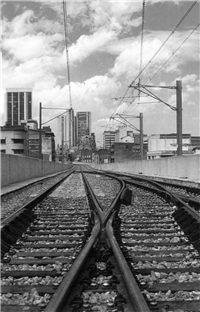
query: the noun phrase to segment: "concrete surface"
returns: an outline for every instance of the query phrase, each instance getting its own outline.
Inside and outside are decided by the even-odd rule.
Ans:
[[[30,179],[35,178],[47,176],[47,175],[66,170],[72,165],[68,164],[63,164],[35,159],[27,157],[8,154],[1,154],[1,187],[11,184]]]
[[[145,160],[139,161],[141,160],[123,162],[119,163],[99,164],[88,164],[97,169],[114,171],[127,173],[144,175],[148,176],[157,177],[163,177],[173,179],[180,179],[185,181],[200,182],[200,155],[185,155],[183,156],[171,157],[149,160]]]

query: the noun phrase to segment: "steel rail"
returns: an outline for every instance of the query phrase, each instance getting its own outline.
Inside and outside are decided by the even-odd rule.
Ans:
[[[96,197],[90,185],[85,176],[84,172],[82,172],[82,175],[88,191],[90,194],[94,205],[101,221],[101,226],[105,226],[105,225],[114,209],[115,209],[115,207],[119,201],[122,193],[125,188],[125,184],[124,181],[116,177],[114,177],[115,179],[119,181],[121,185],[121,189],[118,193],[114,200],[110,206],[108,210],[103,213],[101,212],[103,212],[97,198]],[[102,175],[105,175],[110,177],[113,178],[111,175],[103,173],[99,173]],[[88,172],[91,174],[92,174],[92,172]]]
[[[88,255],[91,249],[95,243],[101,232],[105,230],[108,241],[112,249],[118,265],[125,285],[128,293],[130,297],[130,301],[133,306],[137,312],[151,312],[138,286],[126,261],[114,236],[113,231],[112,225],[113,217],[116,212],[113,213],[111,218],[109,221],[108,219],[113,210],[117,203],[125,186],[121,181],[122,187],[117,196],[110,206],[109,211],[102,211],[100,206],[86,178],[82,172],[84,182],[86,185],[86,192],[91,196],[93,207],[96,207],[96,211],[98,215],[100,222],[97,219],[97,215],[95,215],[95,227],[93,228],[92,235],[75,261],[72,267],[55,293],[52,297],[48,305],[43,312],[56,312],[65,311],[65,305],[69,297],[72,288],[76,280],[81,269],[86,261]]]
[[[92,189],[83,172],[81,172],[83,178],[84,184],[85,182],[87,196],[89,196],[90,194],[92,201],[93,207],[98,215],[100,219],[101,223],[102,226],[103,221],[103,217],[101,208],[99,203]]]
[[[66,174],[64,178],[52,185],[47,189],[41,193],[36,197],[21,207],[19,208],[9,216],[2,221],[1,228],[1,256],[3,256],[5,252],[8,252],[11,246],[16,242],[18,238],[20,238],[23,232],[28,228],[30,224],[33,220],[35,218],[34,213],[31,212],[34,207],[45,198],[70,175],[74,172],[74,168]],[[20,218],[23,221],[19,221]]]
[[[41,201],[50,193],[60,184],[75,171],[75,168],[71,169],[66,176],[56,183],[48,188],[43,192],[38,195],[38,196],[31,200],[27,203],[22,206],[17,210],[14,212],[9,216],[5,218],[1,221],[1,230],[3,230],[3,228],[17,217],[23,212],[27,210],[32,208]]]
[[[128,176],[128,175],[121,173],[123,174],[117,173],[110,173],[109,172],[110,176],[119,175],[123,175],[138,180],[147,182],[157,187],[157,189],[149,187],[145,185],[138,185],[136,182],[132,181],[127,181],[122,179],[125,183],[134,185],[134,186],[143,188],[147,190],[156,192],[159,195],[166,198],[168,197],[175,203],[181,204],[186,211],[196,220],[199,222],[200,222],[199,217],[199,213],[192,208],[189,204],[187,204],[181,196],[177,195],[172,192],[171,192],[157,182],[153,181],[151,181],[145,178]],[[187,201],[191,201],[193,200],[188,198]]]
[[[198,221],[199,221],[199,213],[194,210],[191,206],[184,201],[184,195],[181,199],[181,196],[172,192],[171,192],[168,190],[163,186],[156,182],[152,181],[152,184],[156,186],[162,190],[167,193],[179,202],[183,205],[184,205],[184,207],[187,211],[189,213]],[[191,201],[191,199],[189,198],[187,198],[187,201]],[[195,202],[197,202],[196,200]],[[199,204],[200,206],[200,203]]]
[[[138,175],[136,176],[133,174],[122,173],[118,172],[114,172],[105,170],[105,172],[107,172],[111,174],[122,176],[124,176],[128,178],[132,178],[133,179],[147,182],[152,184],[156,184],[162,187],[162,184],[169,186],[177,187],[181,187],[181,185],[172,183],[172,184],[168,183],[170,182],[158,181],[151,180],[147,178],[138,176]],[[189,187],[191,186],[186,186],[185,188],[190,190],[190,192],[198,193],[200,194],[199,188]],[[184,198],[185,196],[181,194],[177,195],[184,200]],[[192,201],[194,200],[191,198],[189,199]],[[195,200],[194,201],[195,202],[199,202]],[[173,191],[170,193],[174,193]]]
[[[67,274],[58,288],[55,293],[50,300],[47,306],[44,311],[45,312],[60,312],[68,298],[66,297],[70,294],[71,290],[71,289],[79,274],[93,246],[97,240],[100,233],[100,225],[99,221],[95,215],[95,225],[93,229],[90,237],[70,269],[68,274]]]
[[[145,185],[139,185],[139,187],[143,188],[147,190],[149,190],[156,193],[161,196],[165,198],[165,199],[169,197],[172,202],[180,205],[181,204],[184,209],[196,220],[199,222],[200,222],[199,217],[199,213],[196,211],[185,202],[179,197],[173,193],[172,193],[165,189],[157,188],[157,189],[149,187]],[[128,184],[136,185],[138,188],[138,184],[132,181],[127,181]]]
[[[106,227],[106,231],[107,237],[111,247],[116,260],[124,282],[131,301],[135,309],[135,311],[140,312],[150,312],[150,310],[140,290],[130,269],[124,257],[116,240],[114,236],[112,224],[113,218],[115,214],[115,211],[112,216],[107,223]]]
[[[32,185],[40,183],[51,178],[53,178],[60,175],[61,174],[67,172],[71,170],[76,170],[76,167],[73,165],[72,164],[69,168],[63,171],[58,172],[50,175],[48,176],[42,177],[38,177],[38,180],[33,181],[29,183],[28,184],[12,190],[0,194],[0,198],[3,198],[5,196],[13,193],[24,189],[30,186],[34,186]]]

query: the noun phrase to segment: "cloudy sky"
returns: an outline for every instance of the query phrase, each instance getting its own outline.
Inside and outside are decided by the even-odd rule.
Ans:
[[[143,48],[141,53],[142,5],[143,1],[107,0],[103,1],[91,0],[67,1],[69,61],[71,81],[70,85],[71,89],[72,106],[75,111],[92,111],[92,132],[95,132],[98,144],[102,144],[102,134],[104,130],[114,129],[121,124],[116,121],[117,114],[138,116],[141,111],[144,117],[144,132],[149,135],[153,133],[169,133],[176,132],[176,113],[167,106],[141,94],[140,98],[136,97],[138,93],[130,84],[134,85],[139,83],[146,85],[175,86],[177,80],[181,80],[183,87],[182,93],[183,103],[183,133],[189,133],[200,136],[199,109],[199,4],[198,1],[186,16],[184,16],[195,1],[168,1],[146,0],[144,16]],[[4,94],[6,88],[19,87],[33,87],[33,119],[39,120],[39,101],[45,107],[56,108],[70,108],[63,16],[63,1],[12,1],[1,2],[2,42],[2,74],[1,113],[2,125],[6,120]],[[170,105],[176,106],[176,89],[152,88],[148,89]],[[63,111],[53,110],[43,110],[43,123],[55,117]],[[56,136],[57,143],[59,140],[58,123],[56,119],[49,123]],[[139,127],[138,118],[127,118],[135,127]],[[138,76],[141,71],[141,66],[146,69]]]

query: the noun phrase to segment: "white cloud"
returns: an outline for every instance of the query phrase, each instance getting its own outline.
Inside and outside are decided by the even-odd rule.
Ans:
[[[26,11],[22,13],[23,14],[16,16],[11,22],[7,21],[9,20],[3,19],[2,24],[3,22],[3,33],[4,37],[10,36],[8,37],[12,38],[15,38],[19,36],[23,36],[30,32],[32,29],[31,21],[32,22],[34,18],[34,12],[31,10],[26,10]]]
[[[87,72],[83,76],[86,80],[82,83],[78,81],[79,77],[73,78],[71,83],[72,99],[74,111],[87,110],[92,111],[93,129],[94,133],[100,124],[109,122],[109,118],[115,110],[119,113],[123,111],[130,112],[134,111],[134,115],[144,112],[144,123],[145,127],[150,123],[150,129],[154,129],[157,111],[163,119],[165,114],[172,116],[175,121],[175,114],[163,104],[139,105],[135,102],[131,105],[124,101],[117,110],[118,102],[110,98],[122,96],[127,87],[139,72],[140,48],[140,36],[134,36],[134,27],[138,27],[141,23],[141,17],[137,17],[141,11],[142,1],[90,1],[67,1],[71,37],[75,34],[74,42],[69,48],[70,65],[74,64],[78,70],[79,62],[85,61],[84,65],[93,67],[89,74],[91,78],[87,79]],[[10,87],[33,87],[33,117],[38,119],[38,102],[42,102],[44,106],[69,108],[69,93],[68,86],[59,85],[59,79],[61,75],[66,76],[66,52],[64,48],[64,39],[62,1],[50,1],[47,3],[41,2],[39,15],[35,11],[23,9],[22,13],[9,21],[5,18],[3,24],[4,30],[3,49],[5,56],[3,63],[3,88]],[[197,31],[190,37],[167,64],[162,69],[159,74],[158,84],[165,85],[174,85],[175,79],[183,79],[183,99],[190,105],[197,106],[197,100],[199,92],[198,88],[197,75],[193,74],[184,75],[182,70],[186,71],[187,66],[192,61],[199,62],[198,37]],[[191,31],[176,32],[154,59],[143,75],[146,80],[154,75]],[[147,64],[153,55],[163,43],[169,32],[148,30],[144,32],[143,66]],[[98,64],[90,63],[89,57],[96,52],[105,56],[109,55],[112,65],[105,67],[105,75],[98,75]],[[159,96],[171,104],[175,104],[175,92],[158,89]],[[47,109],[43,115],[44,122],[61,112]],[[57,126],[56,121],[53,125],[53,130],[56,134]],[[80,25],[84,25],[84,32],[80,33]],[[162,129],[163,120],[159,119],[159,125]],[[153,117],[151,122],[149,120],[149,116]],[[131,28],[131,36],[128,32]],[[73,77],[73,66],[71,68]],[[54,11],[52,14],[51,7]]]
[[[185,84],[190,84],[188,83],[192,84],[195,84],[197,82],[198,78],[196,74],[189,74],[191,75],[187,75],[182,78],[182,82]]]
[[[59,51],[60,43],[64,40],[63,35],[55,31],[60,31],[60,24],[57,22],[52,22],[49,20],[45,20],[44,17],[37,21],[34,12],[31,10],[25,10],[22,14],[18,15],[9,22],[8,20],[4,19],[3,22],[3,33],[2,46],[3,50],[7,53],[7,57],[12,56],[16,60],[22,62],[47,55],[53,55]]]
[[[96,76],[87,80],[83,83],[72,83],[71,87],[72,91],[72,98],[76,109],[81,110],[83,106],[94,112],[99,113],[94,116],[95,120],[101,118],[109,108],[107,103],[111,102],[110,95],[111,94],[116,92],[116,89],[120,89],[121,85],[113,79],[106,76]],[[111,103],[110,105],[113,109]]]
[[[113,1],[107,1],[101,2],[101,5],[96,5],[98,4],[94,1],[90,1],[88,2],[90,9],[90,25],[95,29],[104,25],[108,25],[112,26],[112,22],[110,25],[110,22],[111,18],[116,21],[118,22],[118,28],[120,24],[121,29],[123,25],[123,31],[129,30],[131,25],[132,26],[136,26],[136,27],[141,23],[141,19],[136,18],[136,20],[132,17],[133,13],[138,12],[142,9],[142,3],[138,1],[137,2],[123,1],[115,1],[113,5]]]
[[[145,34],[144,38],[143,49],[143,58],[142,60],[143,68],[146,67],[145,71],[142,74],[142,76],[151,77],[156,73],[161,70],[161,73],[173,73],[180,74],[180,67],[194,60],[198,61],[199,58],[198,53],[199,48],[198,43],[197,37],[195,41],[196,34],[195,36],[188,39],[187,44],[183,45],[182,49],[174,55],[174,51],[180,46],[183,41],[188,35],[189,31],[181,32],[177,32],[174,36],[173,40],[166,43],[153,59],[152,58],[162,45],[165,39],[170,33],[163,31],[152,31]],[[140,37],[135,37],[125,41],[125,45],[123,41],[118,43],[115,42],[108,45],[107,50],[113,52],[119,52],[119,54],[115,61],[114,67],[110,71],[111,74],[119,78],[121,76],[125,75],[127,80],[132,80],[131,78],[138,75],[139,71],[140,57],[140,51],[141,47],[140,42]],[[189,49],[190,53],[187,53]],[[150,62],[151,58],[153,60]],[[131,44],[131,40],[133,41]],[[167,62],[165,61],[170,60]]]
[[[55,50],[55,45],[63,39],[61,35],[57,34],[50,36],[45,36],[44,34],[40,33],[36,36],[32,35],[26,35],[22,37],[12,38],[5,39],[2,46],[5,51],[10,54],[17,60],[24,62],[31,59],[35,58],[42,57],[45,55],[53,55]]]
[[[77,40],[76,44],[74,44],[70,47],[69,52],[70,56],[70,60],[72,63],[76,62],[80,62],[89,56],[93,53],[100,50],[104,49],[104,45],[105,46],[110,42],[116,39],[117,37],[116,33],[113,31],[108,31],[104,28],[100,28],[98,31],[91,35],[87,36],[88,35],[83,35]]]

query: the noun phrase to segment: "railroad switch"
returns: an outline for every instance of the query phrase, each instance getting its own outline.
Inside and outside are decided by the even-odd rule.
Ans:
[[[120,198],[122,203],[122,204],[127,205],[131,205],[132,201],[132,191],[126,187],[123,191]]]

